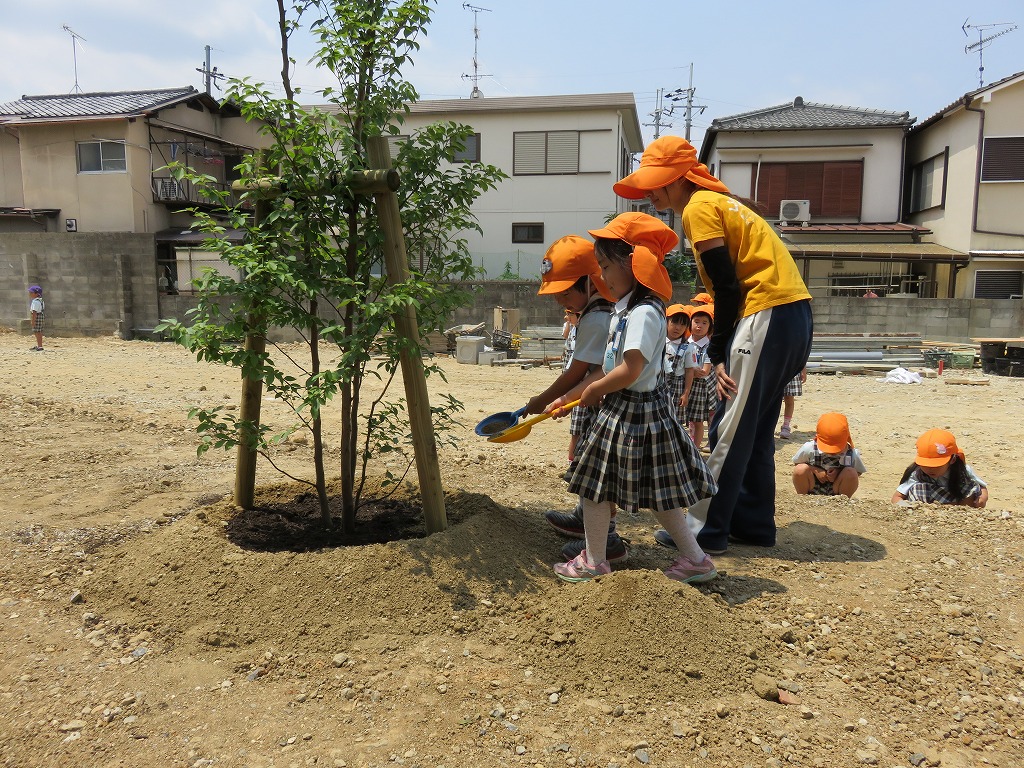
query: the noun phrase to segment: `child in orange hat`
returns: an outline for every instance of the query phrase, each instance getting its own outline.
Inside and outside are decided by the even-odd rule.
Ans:
[[[537,294],[551,296],[569,313],[576,315],[573,331],[574,344],[568,364],[556,380],[546,389],[528,401],[525,412],[533,414],[542,412],[548,404],[577,385],[591,372],[599,369],[604,357],[612,306],[610,293],[600,273],[592,242],[575,234],[560,238],[549,247],[541,263],[541,285]],[[562,534],[578,539],[583,536],[582,504],[578,503],[574,511],[567,513],[548,509],[544,519]],[[569,461],[573,460],[578,442],[591,428],[596,408],[577,407],[571,411],[570,428]],[[610,561],[620,563],[628,560],[628,552],[612,521],[608,527],[607,547]],[[563,549],[563,556],[572,559],[585,547],[577,542],[569,542]]]
[[[686,360],[686,380],[683,400],[684,408],[684,424],[688,426],[689,432],[695,445],[700,447],[704,437],[704,426],[718,406],[717,377],[707,352],[714,326],[714,308],[710,304],[694,307],[691,317],[691,338]]]
[[[812,332],[811,298],[794,259],[771,225],[741,200],[698,159],[696,149],[682,137],[662,136],[646,147],[639,168],[612,186],[617,195],[631,200],[647,199],[659,211],[670,210],[680,215],[685,237],[692,244],[702,284],[715,299],[715,331],[707,351],[717,375],[720,404],[710,426],[711,457],[707,461],[721,490],[715,496],[688,509],[688,520],[702,548],[712,554],[726,551],[730,538],[759,546],[774,546],[776,539],[775,506],[775,431],[786,385],[805,365],[810,351]]]
[[[709,293],[701,292],[693,296],[691,300],[692,304],[697,306],[713,304],[713,297]]]
[[[664,362],[665,381],[671,404],[675,406],[678,420],[685,425],[685,402],[683,398],[686,382],[686,373],[685,362],[689,344],[688,340],[691,307],[680,304],[674,304],[666,307],[667,331]]]
[[[792,478],[796,493],[803,495],[843,495],[852,498],[859,485],[859,476],[867,471],[858,451],[854,447],[847,418],[839,413],[826,413],[819,418],[814,439],[805,443],[793,457],[794,468]]]
[[[596,239],[595,250],[603,278],[616,300],[602,369],[547,407],[553,413],[577,396],[583,405],[601,405],[593,427],[582,440],[567,474],[570,490],[582,497],[586,548],[572,561],[555,565],[555,573],[565,581],[586,581],[611,572],[606,555],[606,531],[614,504],[630,511],[651,508],[659,522],[674,537],[681,554],[665,572],[669,578],[688,583],[705,582],[718,576],[714,564],[697,544],[686,523],[685,508],[713,494],[718,489],[706,465],[676,417],[663,386],[664,350],[667,332],[665,302],[673,291],[664,262],[665,254],[678,244],[678,236],[660,219],[634,211],[617,216],[606,227],[588,232]]]
[[[908,466],[892,499],[894,504],[905,500],[945,504],[960,504],[978,508],[985,507],[989,496],[986,483],[977,476],[966,462],[965,455],[958,447],[954,436],[946,430],[932,429],[921,435],[917,441],[917,455],[914,463]]]

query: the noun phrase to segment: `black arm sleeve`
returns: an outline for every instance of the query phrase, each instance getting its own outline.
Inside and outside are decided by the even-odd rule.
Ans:
[[[709,279],[715,299],[714,306],[714,330],[708,349],[708,353],[713,365],[725,362],[727,351],[739,313],[740,303],[740,288],[735,269],[726,246],[717,246],[698,255],[705,272]]]

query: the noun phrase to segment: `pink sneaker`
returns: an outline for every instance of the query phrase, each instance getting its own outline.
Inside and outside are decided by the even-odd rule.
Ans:
[[[560,579],[570,582],[578,582],[589,581],[611,572],[611,568],[607,560],[595,565],[590,565],[587,560],[585,549],[578,556],[569,562],[554,564],[554,571]]]
[[[782,439],[790,439],[791,435],[791,427],[783,425],[778,436]]]
[[[665,570],[665,575],[669,578],[684,583],[702,583],[712,580],[718,576],[717,571],[711,558],[705,554],[703,560],[699,563],[695,563],[687,558],[682,556],[675,560],[671,566]]]

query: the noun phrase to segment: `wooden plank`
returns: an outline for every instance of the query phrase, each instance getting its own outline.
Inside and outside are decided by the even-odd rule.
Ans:
[[[945,384],[954,385],[988,386],[990,382],[990,378],[961,377],[944,375],[942,378]]]

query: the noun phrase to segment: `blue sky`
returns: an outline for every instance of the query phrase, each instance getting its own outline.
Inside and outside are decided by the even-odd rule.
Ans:
[[[707,107],[701,115],[694,112],[691,137],[697,144],[713,118],[788,102],[800,95],[807,101],[904,112],[922,120],[978,86],[979,55],[963,51],[966,46],[1003,28],[984,25],[1012,22],[1022,27],[991,41],[984,50],[985,84],[1024,70],[1024,4],[1019,0],[863,0],[859,3],[802,1],[738,0],[729,3],[668,0],[635,3],[600,0],[477,0],[479,35],[480,88],[487,97],[628,91],[634,93],[642,123],[651,123],[658,90],[687,89],[691,62],[694,67],[695,104]],[[85,92],[203,85],[199,71],[208,44],[219,72],[275,83],[280,68],[276,26],[276,4],[271,0],[30,0],[0,0],[0,103],[29,94],[68,93],[76,85],[72,41],[65,24],[85,40],[77,45],[78,85]],[[462,76],[472,72],[474,14],[459,0],[438,0],[433,21],[408,76],[424,98],[467,98],[473,84]],[[312,47],[299,38],[294,53],[300,64],[293,81],[303,87],[303,102],[318,102],[314,89],[330,82],[329,76],[304,65]],[[684,112],[678,107],[661,133],[684,135]],[[972,26],[967,37],[961,28],[967,19]],[[649,140],[654,127],[644,126]]]

